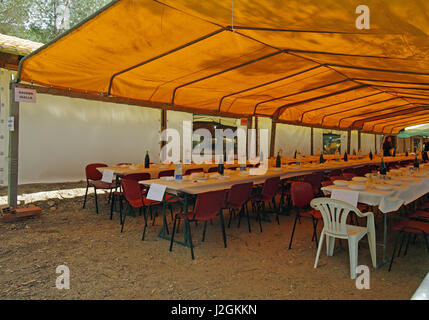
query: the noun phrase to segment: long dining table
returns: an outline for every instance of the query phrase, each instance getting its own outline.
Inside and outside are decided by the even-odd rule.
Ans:
[[[377,265],[377,269],[388,262],[387,254],[388,220],[388,216],[399,210],[402,206],[406,206],[426,195],[429,191],[429,167],[421,167],[417,172],[412,172],[405,170],[396,175],[392,174],[388,175],[386,179],[382,179],[361,183],[351,180],[347,186],[340,186],[334,185],[326,186],[321,188],[325,195],[331,194],[336,190],[345,190],[357,193],[359,203],[367,204],[372,207],[377,207],[379,212],[383,215],[383,243],[376,243],[383,248],[383,252],[382,261]],[[349,185],[362,185],[363,190],[357,190]]]

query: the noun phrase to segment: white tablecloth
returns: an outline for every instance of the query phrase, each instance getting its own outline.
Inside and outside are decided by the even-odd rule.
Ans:
[[[361,191],[353,190],[359,193],[358,202],[374,206],[378,206],[379,210],[384,213],[397,211],[404,203],[406,205],[425,195],[429,190],[429,176],[425,177],[415,177],[413,182],[405,182],[400,186],[393,186],[393,190],[389,191],[383,191],[376,189],[372,186],[367,187],[367,189]],[[323,187],[322,190],[325,194],[329,194],[335,189],[352,190],[347,187],[340,187],[333,185],[330,186]]]

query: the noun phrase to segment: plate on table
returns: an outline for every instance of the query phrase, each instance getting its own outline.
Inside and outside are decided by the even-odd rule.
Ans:
[[[402,185],[402,182],[399,180],[387,180],[386,183],[391,185],[398,186]]]
[[[414,182],[414,178],[410,177],[402,177],[401,181],[402,180],[408,182]]]
[[[369,179],[366,177],[354,177],[353,176],[352,181],[359,182],[365,182]]]
[[[159,180],[166,181],[173,181],[174,179],[174,177],[172,176],[164,176],[159,178],[161,179]]]
[[[215,178],[222,180],[229,179],[230,177],[226,175],[220,175]]]
[[[360,184],[349,184],[348,187],[353,190],[364,190],[366,189],[366,185]]]
[[[383,191],[388,191],[393,190],[393,186],[389,185],[376,184],[375,186],[374,184],[375,189]]]
[[[343,187],[347,187],[345,186],[349,185],[349,181],[343,180],[334,180],[333,182],[335,186]]]
[[[275,167],[271,169],[276,172],[280,172],[284,170],[281,168]]]

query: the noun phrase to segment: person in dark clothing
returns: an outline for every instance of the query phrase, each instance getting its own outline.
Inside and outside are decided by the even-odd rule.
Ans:
[[[383,155],[386,156],[391,156],[393,154],[393,150],[391,149],[394,149],[392,141],[390,136],[386,138],[383,144]]]

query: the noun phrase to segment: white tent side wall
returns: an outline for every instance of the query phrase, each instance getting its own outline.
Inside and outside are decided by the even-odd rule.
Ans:
[[[282,148],[283,152],[282,155],[286,157],[293,157],[296,150],[300,151],[302,155],[311,155],[311,127],[298,126],[280,123],[276,124],[276,134],[274,154],[277,154],[278,150]]]
[[[37,103],[20,103],[20,110],[19,177],[19,184],[32,183],[78,181],[85,179],[84,168],[88,163],[100,162],[112,165],[119,162],[131,162],[136,163],[143,162],[146,150],[149,151],[151,161],[155,162],[159,161],[160,122],[161,111],[157,109],[132,106],[49,95],[37,94]]]

